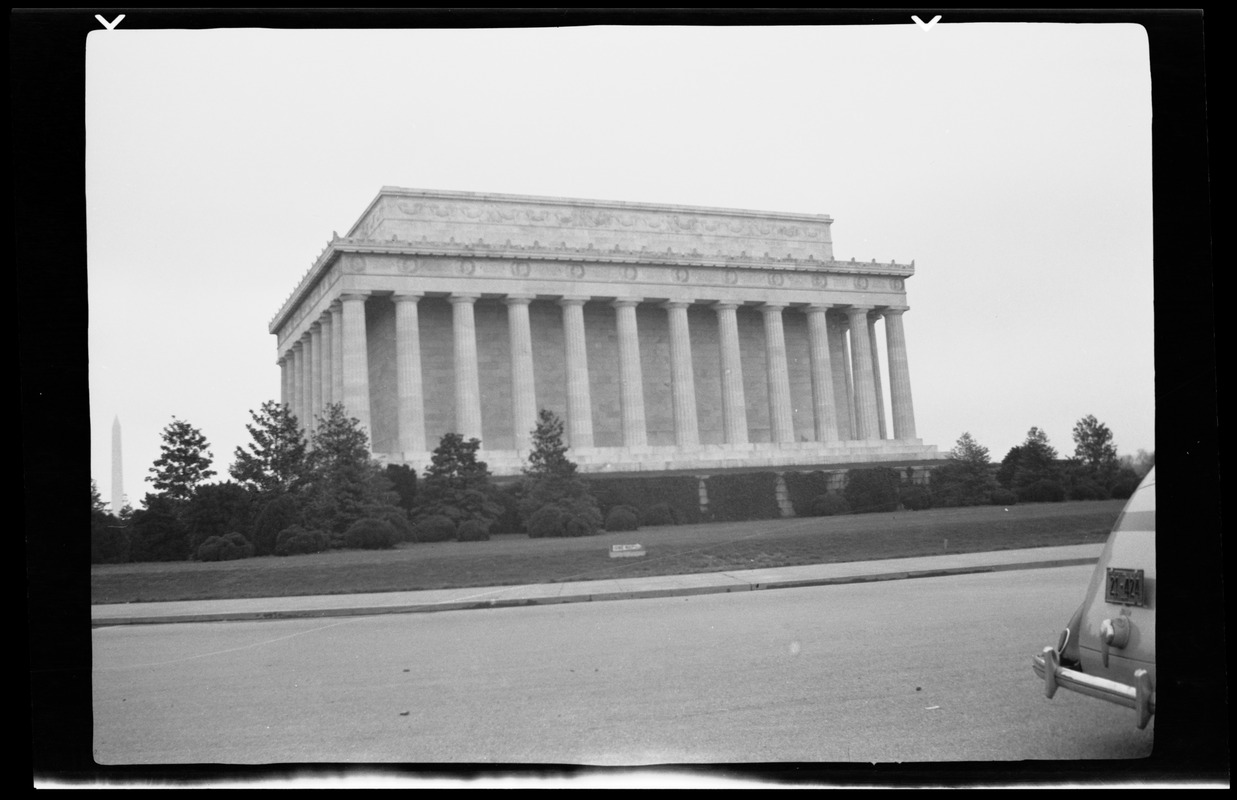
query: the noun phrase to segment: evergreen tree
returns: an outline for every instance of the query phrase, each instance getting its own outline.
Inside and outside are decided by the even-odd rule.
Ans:
[[[129,546],[129,538],[126,526],[119,517],[109,512],[97,490],[95,482],[92,478],[91,485],[91,563],[120,563],[128,560]]]
[[[144,508],[135,512],[129,527],[130,533],[130,560],[137,562],[185,560],[189,555],[187,529],[181,518],[183,503],[166,494],[147,494],[143,501]]]
[[[537,424],[533,432],[532,446],[528,459],[528,464],[523,471],[525,475],[535,478],[550,477],[569,479],[576,475],[578,466],[567,457],[568,446],[563,443],[564,424],[561,419],[546,408],[539,411]]]
[[[558,507],[566,517],[565,526],[574,519],[573,530],[595,533],[600,527],[602,520],[596,501],[590,492],[587,483],[577,475],[577,465],[567,457],[568,446],[563,443],[563,421],[549,410],[541,409],[532,437],[532,445],[527,465],[523,471],[525,476],[523,496],[519,504],[521,515],[527,524],[537,512],[549,506]]]
[[[1013,489],[1014,485],[1014,477],[1017,471],[1018,466],[1022,450],[1021,446],[1015,446],[1009,450],[1003,459],[997,473],[997,480],[1002,487],[1008,489]]]
[[[307,458],[306,507],[305,517],[309,526],[327,532],[333,547],[343,546],[347,529],[358,520],[369,517],[381,518],[390,513],[401,513],[398,507],[398,496],[384,475],[381,465],[370,456],[368,435],[360,426],[359,419],[347,417],[342,403],[326,407],[312,436],[312,450]]]
[[[245,449],[237,447],[234,454],[235,460],[229,471],[232,477],[242,485],[262,495],[268,495],[292,490],[304,480],[307,463],[307,446],[297,419],[287,406],[273,401],[263,402],[259,412],[249,411],[254,423],[245,425],[253,440]]]
[[[394,490],[399,496],[399,506],[411,514],[416,508],[417,487],[417,474],[413,468],[404,464],[387,464],[385,468],[385,476],[391,481]]]
[[[1038,484],[1053,484],[1057,485],[1053,492],[1060,490],[1061,471],[1057,463],[1057,451],[1051,446],[1045,433],[1037,427],[1032,427],[1028,432],[1027,438],[1018,449],[1017,463],[1013,471],[1012,487],[1019,495],[1020,499],[1044,499],[1042,491],[1036,490],[1034,497],[1028,492]]]
[[[159,493],[174,501],[188,501],[197,485],[216,474],[210,467],[212,462],[209,444],[202,433],[185,421],[174,419],[162,432],[161,456],[149,471],[155,475],[148,479]]]
[[[488,524],[501,513],[501,506],[491,501],[490,473],[487,464],[477,458],[481,442],[475,438],[465,441],[460,433],[446,433],[432,455],[431,464],[424,474],[419,494],[421,501],[418,517],[422,519],[437,515],[446,516],[458,525],[470,519]]]
[[[978,444],[969,433],[965,431],[950,452],[948,463],[933,470],[930,476],[930,483],[935,504],[939,506],[961,506],[980,505],[988,503],[992,492],[999,487],[990,467],[988,449]]]
[[[181,517],[187,530],[189,552],[191,556],[196,553],[201,543],[212,537],[223,537],[232,533],[239,533],[247,539],[252,539],[252,521],[256,514],[254,493],[239,484],[230,481],[221,483],[209,484],[198,487],[182,511]]]
[[[963,463],[987,466],[990,461],[988,449],[976,442],[969,432],[964,432],[950,451],[949,458]]]
[[[107,512],[106,504],[101,497],[98,491],[96,482],[92,477],[91,482],[91,506],[92,512]]]

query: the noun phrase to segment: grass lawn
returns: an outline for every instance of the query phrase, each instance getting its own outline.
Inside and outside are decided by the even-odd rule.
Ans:
[[[1104,542],[1124,502],[1113,500],[931,510],[835,517],[655,527],[578,539],[530,539],[523,535],[501,535],[484,542],[451,542],[402,545],[387,551],[348,550],[287,557],[272,556],[227,562],[186,562],[98,565],[91,567],[91,595],[93,604],[357,593],[525,584],[705,572]],[[611,544],[644,544],[648,555],[641,558],[609,559]]]

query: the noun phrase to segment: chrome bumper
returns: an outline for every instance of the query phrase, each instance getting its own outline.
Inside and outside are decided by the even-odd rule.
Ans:
[[[1114,681],[1090,675],[1061,666],[1056,648],[1046,646],[1042,653],[1033,657],[1033,668],[1037,676],[1044,681],[1046,697],[1052,698],[1059,687],[1131,708],[1137,712],[1137,724],[1139,729],[1144,729],[1155,711],[1155,693],[1149,673],[1143,669],[1134,671],[1135,685],[1131,686]]]

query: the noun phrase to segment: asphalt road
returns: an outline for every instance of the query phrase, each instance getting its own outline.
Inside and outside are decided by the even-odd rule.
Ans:
[[[1131,711],[1065,692],[1048,701],[1030,668],[1030,656],[1052,642],[1079,601],[1092,567],[1084,566],[733,594],[320,620],[201,623],[97,628],[94,632],[95,759],[102,764],[350,762],[556,763],[614,765],[674,763],[962,761],[1137,758],[1151,753],[1155,724],[1137,731]]]

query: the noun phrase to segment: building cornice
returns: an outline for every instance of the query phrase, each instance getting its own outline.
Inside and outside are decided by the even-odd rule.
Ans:
[[[621,264],[637,266],[686,267],[709,267],[767,271],[774,270],[793,272],[827,272],[839,274],[909,277],[915,273],[914,261],[908,264],[895,262],[824,260],[794,258],[789,256],[778,258],[765,254],[759,257],[742,254],[735,256],[719,253],[712,255],[694,252],[678,253],[673,251],[658,253],[620,249],[600,250],[590,247],[585,248],[536,246],[522,246],[513,244],[491,245],[484,242],[470,243],[390,240],[384,241],[361,238],[335,238],[329,242],[271,321],[269,331],[274,333],[339,256],[344,253],[434,257],[459,257],[515,260]]]

